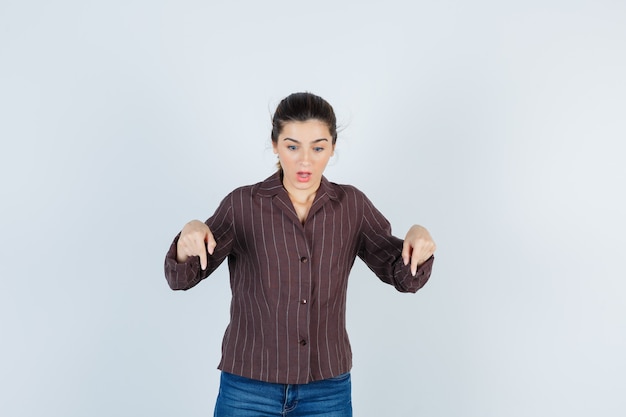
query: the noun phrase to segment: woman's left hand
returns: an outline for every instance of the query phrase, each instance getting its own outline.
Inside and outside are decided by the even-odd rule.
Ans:
[[[402,255],[403,260],[405,265],[411,264],[411,272],[414,277],[416,275],[418,267],[428,260],[434,253],[436,249],[436,246],[427,229],[418,225],[414,225],[408,231],[404,240]]]

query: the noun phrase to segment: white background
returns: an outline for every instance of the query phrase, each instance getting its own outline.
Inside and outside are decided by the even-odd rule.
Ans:
[[[400,294],[380,282],[357,260],[350,283],[348,321],[354,350],[353,393],[355,416],[503,417],[532,416],[623,416],[626,412],[625,200],[626,74],[626,3],[616,0],[562,1],[266,1],[218,2],[185,0],[35,1],[0,0],[0,168],[1,191],[0,406],[1,416],[209,416],[217,393],[219,349],[228,314],[229,292],[226,266],[189,292],[171,292],[163,276],[163,257],[173,237],[189,219],[208,217],[223,197],[235,187],[260,181],[273,172],[275,160],[269,138],[271,113],[280,99],[294,91],[312,91],[333,103],[341,125],[337,153],[325,174],[331,181],[356,185],[386,214],[401,237],[413,222],[429,227],[439,247],[432,279],[417,295]]]

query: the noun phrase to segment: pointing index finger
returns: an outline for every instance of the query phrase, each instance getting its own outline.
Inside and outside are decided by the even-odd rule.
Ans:
[[[406,239],[403,244],[402,253],[401,255],[405,266],[408,265],[411,257],[411,246]]]
[[[417,271],[418,267],[420,262],[417,251],[414,251],[412,256],[411,259],[411,273],[415,278]]]
[[[199,256],[201,268],[202,270],[206,270],[208,262],[207,259],[207,255],[203,246],[202,250],[199,251]]]

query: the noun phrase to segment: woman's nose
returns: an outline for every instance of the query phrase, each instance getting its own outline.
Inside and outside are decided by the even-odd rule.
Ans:
[[[310,156],[309,151],[304,151],[302,154],[302,156],[300,162],[304,164],[308,164],[310,161]]]

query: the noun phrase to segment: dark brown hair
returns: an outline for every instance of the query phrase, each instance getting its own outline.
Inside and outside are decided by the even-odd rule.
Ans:
[[[278,138],[285,124],[289,122],[302,122],[314,119],[322,122],[326,124],[332,137],[332,143],[335,144],[337,139],[337,134],[336,117],[333,108],[327,101],[320,97],[311,93],[305,92],[301,92],[291,94],[282,100],[277,107],[272,120],[272,129],[271,136],[272,142],[277,143]]]

